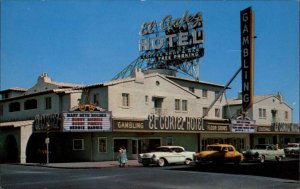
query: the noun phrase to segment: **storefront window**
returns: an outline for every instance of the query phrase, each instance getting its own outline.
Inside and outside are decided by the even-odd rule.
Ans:
[[[105,137],[102,137],[98,138],[98,151],[101,153],[106,153],[107,151],[107,138]]]
[[[84,139],[73,139],[73,150],[84,150]]]
[[[166,145],[173,145],[173,137],[167,137],[166,140]]]
[[[118,152],[121,147],[124,146],[127,150],[128,146],[128,140],[126,139],[114,139],[114,152]]]

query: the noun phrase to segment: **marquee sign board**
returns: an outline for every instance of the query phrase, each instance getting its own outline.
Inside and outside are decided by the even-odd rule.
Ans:
[[[247,110],[247,109],[251,107],[253,102],[253,94],[254,88],[253,84],[254,74],[253,72],[254,68],[254,62],[253,58],[254,54],[254,14],[250,6],[249,8],[245,9],[240,12],[241,36],[241,52],[242,74],[242,102],[243,110],[244,114]]]
[[[92,112],[94,113],[86,112],[70,112],[68,113],[63,113],[63,129],[64,131],[77,132],[109,132],[112,130],[111,117],[111,113],[107,112]]]
[[[244,120],[232,119],[231,122],[231,132],[238,133],[255,133],[256,131],[256,121],[254,120]]]
[[[218,123],[217,121],[211,122],[206,120],[202,121],[200,117],[189,117],[167,116],[157,116],[153,114],[149,115],[147,120],[129,120],[117,119],[113,120],[113,131],[124,131],[147,132],[180,132],[187,133],[191,132],[195,133],[207,131],[208,132],[230,132],[228,123]]]
[[[61,129],[61,115],[59,114],[37,114],[35,117],[33,124],[33,131],[36,132],[46,132],[48,128],[49,129],[52,131],[60,131]]]
[[[191,60],[199,58],[203,56],[204,50],[201,46],[204,41],[204,32],[202,29],[203,25],[202,14],[199,12],[193,15],[186,11],[181,18],[173,19],[171,15],[166,16],[162,19],[160,23],[155,20],[142,24],[140,32],[141,38],[139,44],[139,49],[142,53],[141,58],[144,59],[149,59],[154,58],[161,61],[184,60]]]

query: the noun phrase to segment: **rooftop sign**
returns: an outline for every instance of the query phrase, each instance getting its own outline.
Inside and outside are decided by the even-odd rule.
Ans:
[[[203,49],[201,45],[204,41],[204,32],[202,29],[203,25],[202,14],[198,12],[194,14],[190,14],[187,10],[181,18],[172,19],[174,18],[170,15],[166,16],[160,21],[160,23],[155,20],[148,22],[142,23],[141,29],[139,33],[141,37],[139,44],[139,49],[142,53],[141,58],[146,59],[155,58],[159,60],[181,60],[194,59],[199,58],[203,56]]]

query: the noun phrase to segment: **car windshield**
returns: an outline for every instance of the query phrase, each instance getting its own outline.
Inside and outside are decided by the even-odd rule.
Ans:
[[[256,149],[266,149],[266,145],[257,145],[253,148]]]
[[[209,151],[221,151],[221,146],[208,146],[207,149]]]
[[[166,147],[157,147],[157,149],[156,147],[154,151],[157,152],[171,152],[171,149]]]
[[[289,144],[285,147],[300,147],[299,145],[295,144]]]

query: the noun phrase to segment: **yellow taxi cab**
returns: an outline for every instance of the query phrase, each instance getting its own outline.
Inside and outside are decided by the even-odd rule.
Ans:
[[[229,144],[212,144],[207,146],[206,150],[200,152],[195,154],[194,157],[194,161],[196,165],[200,165],[204,163],[213,163],[222,164],[228,162],[234,162],[235,164],[239,164],[242,160],[243,162],[243,154],[237,151],[234,146],[233,146]]]

